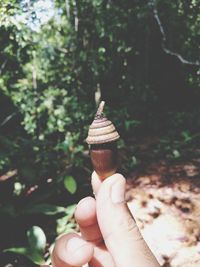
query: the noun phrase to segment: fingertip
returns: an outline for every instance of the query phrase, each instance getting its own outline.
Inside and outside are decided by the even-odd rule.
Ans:
[[[98,192],[101,186],[101,185],[105,184],[107,185],[111,184],[110,185],[118,180],[121,180],[122,184],[123,182],[125,183],[126,181],[125,177],[121,174],[120,173],[116,173],[108,177],[104,180],[102,181],[96,172],[94,171],[92,174],[91,178],[91,182],[94,194],[97,195]]]
[[[83,227],[91,225],[95,223],[96,223],[97,219],[96,218],[96,203],[94,198],[90,197],[87,197],[83,199],[77,204],[77,207],[75,213],[75,218],[78,224]]]
[[[78,203],[75,213],[75,218],[79,226],[81,233],[85,240],[92,242],[94,244],[98,243],[102,240],[102,236],[98,225],[96,213],[96,200],[91,197],[87,197],[83,199]]]
[[[93,171],[91,176],[92,176],[93,179],[95,177],[99,178],[98,173],[97,175],[96,171]]]
[[[94,252],[94,248],[92,244],[82,239],[79,235],[75,233],[70,233],[72,234],[67,234],[63,235],[57,239],[55,246],[52,253],[52,260],[54,264],[55,267],[64,267],[77,266],[81,266],[89,262],[92,257]]]

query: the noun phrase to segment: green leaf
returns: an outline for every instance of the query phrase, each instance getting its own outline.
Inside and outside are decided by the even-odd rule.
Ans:
[[[184,142],[187,142],[192,140],[192,137],[189,131],[184,131],[181,133],[184,139]]]
[[[45,261],[43,255],[46,245],[46,237],[43,231],[40,227],[36,226],[34,226],[29,230],[28,229],[27,234],[29,245],[29,247],[28,248],[24,247],[15,247],[4,250],[4,252],[10,252],[18,254],[23,255],[32,261],[33,263],[38,264],[40,265],[45,263]]]
[[[175,150],[172,151],[173,156],[175,159],[180,158],[181,155],[179,151],[175,149]]]
[[[75,228],[75,221],[74,223],[72,219],[76,206],[77,205],[71,205],[67,207],[66,212],[67,216],[66,214],[64,217],[58,219],[57,222],[57,226],[56,231],[57,229],[57,234],[59,235],[63,233],[73,232]],[[70,223],[71,222],[73,223]]]
[[[67,190],[72,194],[74,194],[76,192],[77,188],[77,184],[75,180],[72,176],[67,176],[65,177],[64,178],[64,185]]]
[[[45,260],[43,254],[36,251],[35,252],[30,250],[30,253],[26,255],[30,260],[36,264],[42,265],[40,264],[45,264]]]
[[[73,216],[74,213],[77,205],[75,204],[73,204],[69,206],[66,208],[66,214],[71,215],[69,216]]]
[[[34,226],[29,230],[28,229],[27,234],[29,245],[30,245],[31,251],[37,252],[39,254],[43,254],[44,251],[46,246],[46,238],[45,234],[42,229],[38,226]]]
[[[15,247],[11,248],[8,248],[2,251],[5,252],[10,252],[18,254],[25,255],[26,256],[28,252],[28,248],[22,247]]]
[[[38,251],[33,251],[29,248],[23,247],[12,247],[14,248],[9,248],[4,250],[4,252],[9,252],[22,255],[26,257],[33,262],[33,263],[38,264],[40,265],[45,263],[44,257],[43,257],[42,253],[36,252]]]
[[[57,206],[48,204],[39,204],[37,205],[36,205],[29,207],[23,211],[23,213],[30,214],[38,214],[42,213],[40,214],[51,215],[55,215],[59,213],[66,212],[66,208],[61,206]]]

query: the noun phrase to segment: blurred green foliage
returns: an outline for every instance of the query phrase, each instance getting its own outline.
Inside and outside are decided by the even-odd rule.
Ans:
[[[73,218],[73,206],[68,206],[79,200],[78,191],[80,184],[77,173],[87,177],[91,171],[87,147],[85,141],[87,130],[95,112],[98,93],[108,104],[106,112],[116,125],[120,132],[123,140],[119,144],[120,149],[126,152],[123,157],[124,163],[123,168],[127,171],[140,164],[141,160],[134,155],[138,137],[156,135],[160,140],[154,149],[155,154],[164,155],[172,159],[179,159],[183,154],[183,148],[197,142],[199,136],[200,65],[199,61],[200,41],[200,1],[176,1],[162,0],[136,1],[85,0],[47,1],[41,9],[39,0],[30,1],[2,0],[0,4],[0,192],[0,213],[6,224],[10,217],[29,221],[20,233],[31,228],[28,233],[29,245],[25,247],[15,247],[17,243],[12,239],[1,248],[13,247],[7,250],[25,255],[35,263],[41,263],[44,259],[45,237],[43,230],[34,226],[29,217],[31,214],[51,216],[55,224],[46,230],[48,242],[52,243],[55,236],[76,227]],[[44,23],[42,18],[48,15],[46,9],[49,3],[53,12]],[[33,247],[43,237],[42,247],[38,250]],[[21,241],[22,245],[26,238],[22,236]],[[64,205],[66,195],[67,201]]]
[[[40,227],[36,226],[34,226],[29,230],[27,231],[27,235],[29,246],[27,247],[18,247],[6,249],[5,252],[10,252],[20,254],[25,256],[35,263],[38,264],[44,264],[45,262],[44,258],[43,256],[46,245],[46,237],[43,231]]]

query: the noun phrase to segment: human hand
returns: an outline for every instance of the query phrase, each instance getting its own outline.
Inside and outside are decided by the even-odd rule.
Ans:
[[[88,263],[88,267],[159,267],[159,264],[144,240],[125,202],[125,180],[123,176],[116,173],[102,182],[94,171],[92,178],[92,184],[96,199],[89,197],[82,199],[78,204],[75,213],[76,220],[80,227],[81,236],[75,233],[66,234],[57,239],[52,255],[52,265],[55,267],[67,267],[82,266]]]

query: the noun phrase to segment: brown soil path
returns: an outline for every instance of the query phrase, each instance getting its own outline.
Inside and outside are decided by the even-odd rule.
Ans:
[[[195,158],[189,162],[169,163],[165,160],[145,166],[145,170],[141,175],[141,169],[138,173],[137,169],[129,175],[128,180],[126,197],[131,211],[134,215],[144,237],[155,254],[163,267],[200,267],[200,159]]]

